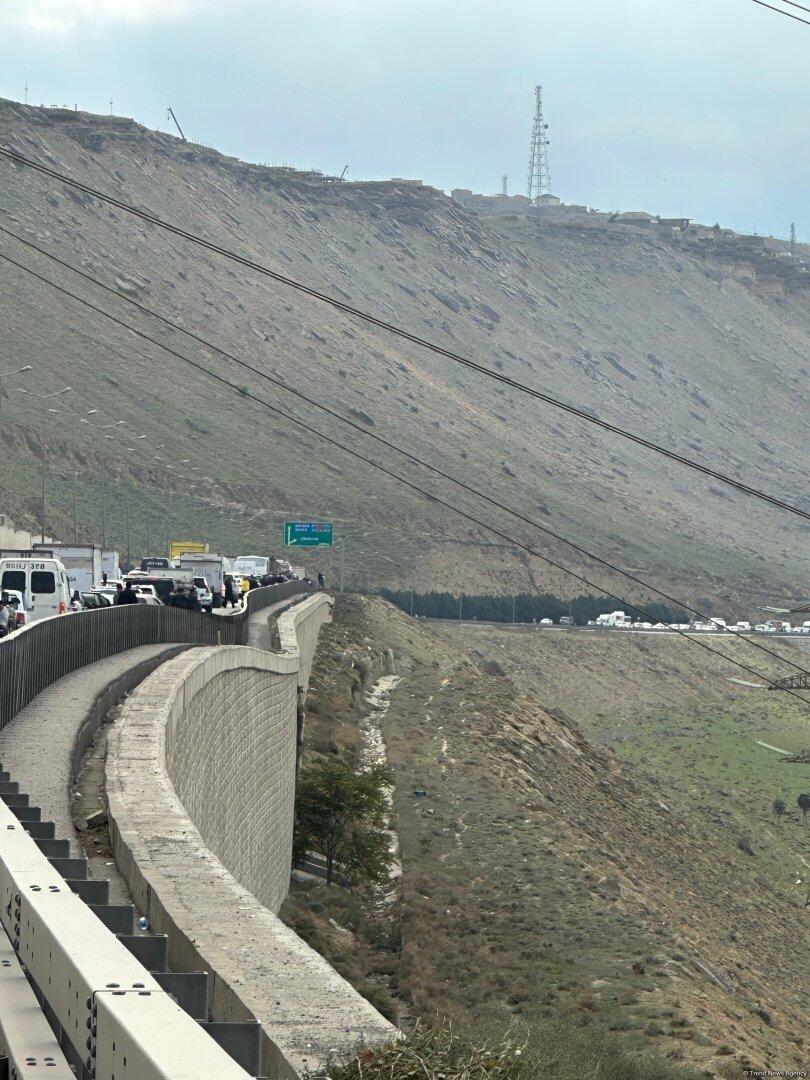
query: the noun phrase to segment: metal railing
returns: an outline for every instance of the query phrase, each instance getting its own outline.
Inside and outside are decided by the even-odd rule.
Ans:
[[[62,677],[82,667],[123,651],[143,645],[170,643],[241,645],[247,642],[247,621],[250,615],[286,598],[313,591],[312,585],[296,580],[250,590],[244,608],[219,617],[158,605],[126,605],[47,618],[0,639],[0,730],[43,690]]]

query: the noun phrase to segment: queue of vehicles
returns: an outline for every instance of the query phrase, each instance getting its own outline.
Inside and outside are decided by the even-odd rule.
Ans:
[[[41,619],[84,610],[97,610],[114,604],[120,588],[130,584],[140,604],[155,605],[166,603],[171,595],[183,590],[189,595],[194,588],[198,606],[208,613],[224,604],[227,577],[232,578],[234,595],[238,598],[244,590],[243,579],[273,583],[305,576],[304,567],[293,568],[287,561],[259,556],[240,556],[231,562],[227,557],[209,552],[207,544],[193,541],[176,541],[171,544],[170,558],[146,557],[138,568],[122,574],[118,553],[89,545],[50,543],[35,543],[30,550],[0,550],[0,593],[11,610],[9,629],[18,629]]]

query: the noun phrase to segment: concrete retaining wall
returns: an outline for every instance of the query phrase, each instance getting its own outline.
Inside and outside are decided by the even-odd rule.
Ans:
[[[170,965],[179,971],[203,967],[212,975],[212,1016],[220,1021],[256,1016],[264,1031],[264,1069],[267,1076],[287,1079],[321,1067],[331,1053],[350,1050],[361,1038],[373,1043],[391,1039],[395,1030],[326,963],[273,915],[286,894],[289,880],[295,774],[296,707],[299,685],[306,686],[320,627],[330,618],[329,598],[319,593],[279,617],[280,655],[240,646],[192,649],[161,667],[131,694],[108,741],[107,796],[116,860],[128,882],[136,904],[147,914],[155,930],[169,934]]]

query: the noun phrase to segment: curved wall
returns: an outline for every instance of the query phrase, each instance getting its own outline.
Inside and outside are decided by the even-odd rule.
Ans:
[[[268,655],[251,649],[249,658],[239,649],[239,668],[219,672],[220,654],[216,652],[201,661],[203,684],[191,700],[170,711],[165,730],[165,767],[176,793],[210,849],[237,880],[271,910],[277,911],[287,893],[291,853],[295,788],[295,716],[297,692],[296,677],[264,668]]]
[[[390,1040],[397,1032],[382,1016],[274,914],[287,892],[291,861],[298,687],[306,685],[320,628],[330,617],[329,598],[318,593],[278,618],[282,650],[278,655],[239,645],[194,649],[163,665],[130,695],[109,738],[106,768],[107,800],[116,861],[129,884],[134,899],[156,931],[168,934],[170,965],[176,970],[208,969],[212,978],[212,1018],[225,1021],[256,1017],[263,1029],[263,1075],[286,1080],[321,1067],[332,1053],[348,1052],[362,1039],[372,1044]]]

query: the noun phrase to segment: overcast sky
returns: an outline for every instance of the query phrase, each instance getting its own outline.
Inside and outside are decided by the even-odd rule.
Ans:
[[[534,83],[544,84],[553,191],[565,200],[607,209],[641,209],[785,236],[794,220],[800,239],[810,239],[810,152],[806,135],[810,101],[810,28],[742,0],[268,0],[0,0],[0,95],[22,101],[27,80],[31,104],[65,104],[96,112],[114,111],[166,131],[166,105],[172,105],[188,136],[248,160],[340,171],[348,162],[350,178],[416,177],[447,191],[456,186],[494,193],[507,172],[511,193],[525,190]]]

